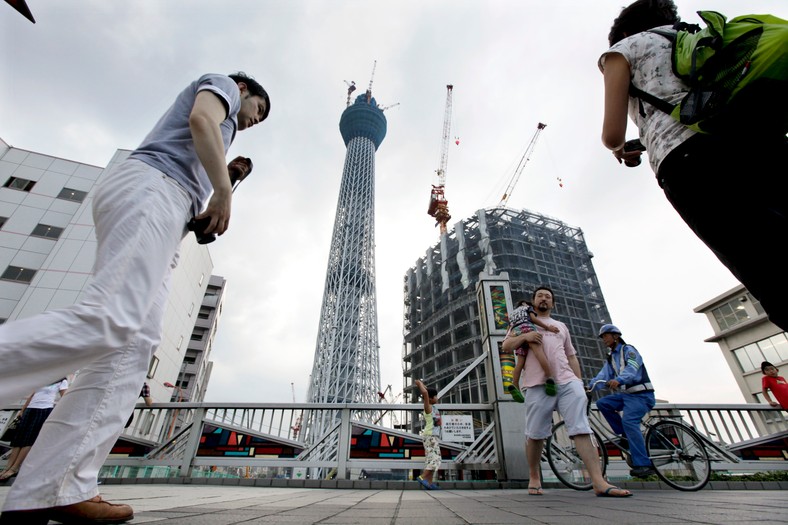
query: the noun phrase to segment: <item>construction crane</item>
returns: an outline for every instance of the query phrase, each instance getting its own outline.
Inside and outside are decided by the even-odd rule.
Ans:
[[[439,226],[441,234],[446,233],[447,229],[447,224],[451,217],[448,210],[448,203],[444,195],[445,187],[449,140],[451,125],[452,99],[453,85],[447,85],[447,94],[443,126],[440,161],[439,167],[436,171],[437,175],[437,184],[432,185],[430,200],[428,208],[428,214],[436,219],[436,226]]]
[[[516,185],[525,166],[530,159],[530,156],[534,148],[536,142],[541,132],[546,126],[546,124],[539,122],[532,138],[519,162],[519,163],[513,174],[508,186],[505,191],[499,204],[499,206],[505,206],[509,199]]]
[[[389,384],[383,392],[378,392],[379,403],[385,402],[389,404],[396,404],[402,396],[402,394],[400,393],[393,397],[392,386]],[[393,410],[381,411],[380,415],[374,422],[375,425],[379,424],[388,412],[390,419],[390,427],[395,429],[400,426],[399,420]]]
[[[351,99],[351,95],[356,89],[355,81],[350,81],[352,82],[345,81],[348,87],[347,96],[346,106],[349,107]]]
[[[368,88],[366,92],[365,91],[367,105],[368,104],[370,104],[371,100],[372,92],[372,88],[374,77],[376,66],[376,59],[373,63],[372,73],[370,79]]]

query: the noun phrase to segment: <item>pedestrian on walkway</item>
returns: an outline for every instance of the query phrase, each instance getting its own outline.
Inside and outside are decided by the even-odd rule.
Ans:
[[[427,388],[421,380],[417,379],[415,383],[418,388],[424,404],[423,415],[425,425],[421,433],[424,438],[425,464],[423,474],[418,477],[418,481],[420,485],[428,490],[437,490],[440,488],[433,482],[441,464],[441,455],[439,442],[441,426],[441,418],[439,410],[434,406],[438,401],[438,391],[434,388]]]
[[[587,398],[581,375],[581,368],[566,325],[550,317],[554,306],[554,296],[552,290],[544,285],[534,291],[531,302],[540,320],[545,324],[559,328],[558,334],[541,328],[518,336],[507,336],[503,343],[503,351],[509,351],[531,342],[541,343],[557,382],[557,394],[553,396],[546,395],[544,386],[547,378],[532,351],[526,356],[525,377],[525,421],[526,455],[529,466],[529,494],[536,496],[543,495],[541,483],[541,458],[545,440],[551,435],[553,420],[553,411],[557,410],[564,420],[570,437],[574,440],[576,448],[590,475],[596,495],[607,497],[625,497],[633,495],[630,491],[616,487],[604,478],[596,450],[591,440],[592,433],[586,412]]]
[[[762,393],[766,401],[773,407],[780,407],[785,410],[788,410],[788,385],[784,377],[778,375],[779,369],[771,363],[767,361],[762,361],[761,368],[763,374],[762,381]],[[776,400],[771,399],[769,392],[773,394]]]
[[[0,481],[8,479],[16,475],[36,440],[44,423],[49,416],[58,400],[66,393],[69,385],[66,377],[62,379],[39,389],[28,397],[17,417],[19,421],[14,438],[10,441],[11,451],[5,469],[0,475]]]
[[[681,101],[690,87],[674,73],[671,40],[648,30],[658,28],[669,31],[680,20],[673,0],[637,0],[623,9],[613,23],[608,36],[610,47],[599,59],[598,65],[604,76],[604,114],[601,140],[619,163],[639,161],[641,151],[624,151],[628,117],[637,127],[639,139],[646,149],[651,167],[665,196],[684,221],[730,271],[760,302],[772,322],[784,330],[788,330],[788,280],[783,256],[767,257],[758,249],[743,249],[741,239],[746,238],[749,247],[774,246],[788,237],[788,179],[782,171],[788,157],[788,140],[784,130],[762,129],[756,126],[737,126],[734,132],[697,133],[653,105],[630,95],[633,87],[674,103]],[[785,106],[785,95],[781,92],[780,97],[762,102],[767,112],[773,107],[775,118]],[[731,220],[731,211],[746,206],[746,220]]]
[[[7,497],[0,522],[33,525],[53,520],[77,523],[122,523],[134,518],[131,506],[107,503],[99,495],[97,474],[133,409],[152,356],[160,342],[170,274],[177,261],[177,252],[190,218],[210,218],[203,232],[221,235],[228,229],[231,209],[232,187],[225,156],[238,131],[249,129],[269,116],[270,99],[261,85],[246,74],[205,74],[187,86],[129,158],[104,173],[92,202],[97,244],[94,274],[79,301],[72,306],[0,325],[0,402],[15,398],[42,382],[80,370],[70,390],[49,417]]]

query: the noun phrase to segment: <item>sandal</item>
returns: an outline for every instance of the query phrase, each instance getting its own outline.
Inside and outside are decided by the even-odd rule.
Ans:
[[[634,494],[629,490],[614,486],[610,486],[604,491],[596,494],[597,497],[630,497]],[[611,491],[620,491],[619,493],[615,493]]]
[[[555,396],[557,393],[557,387],[555,381],[555,380],[551,377],[546,380],[545,385],[545,394],[549,396]]]
[[[519,389],[512,384],[508,385],[507,390],[515,401],[519,403],[523,403],[524,401],[524,397]]]
[[[540,496],[544,495],[542,487],[528,487],[528,494],[531,496]]]
[[[10,468],[0,473],[0,481],[6,480],[11,478],[12,477],[17,475],[18,471],[18,469],[14,468]]]

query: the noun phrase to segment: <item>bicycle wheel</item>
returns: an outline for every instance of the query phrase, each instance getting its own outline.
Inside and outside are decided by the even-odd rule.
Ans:
[[[647,451],[659,477],[667,484],[676,489],[684,491],[698,491],[708,483],[711,473],[711,463],[702,440],[695,431],[681,423],[675,421],[665,420],[658,422],[649,428],[646,437]]]
[[[553,427],[553,431],[546,444],[547,459],[551,469],[559,480],[568,487],[577,490],[590,490],[592,486],[591,478],[575,446],[574,440],[569,437],[565,424],[562,420]],[[606,472],[607,460],[607,453],[598,434],[594,431],[591,437],[597,451],[603,476]]]

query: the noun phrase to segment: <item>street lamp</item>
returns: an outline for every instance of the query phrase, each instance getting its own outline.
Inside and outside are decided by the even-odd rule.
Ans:
[[[176,402],[181,402],[183,398],[183,391],[182,387],[171,384],[173,383],[168,382],[164,382],[163,385],[168,388],[177,389],[178,395],[177,399],[176,397]]]
[[[176,399],[176,403],[182,402],[183,398],[183,391],[182,387],[173,384],[169,382],[164,382],[163,385],[168,388],[177,389],[178,395]],[[168,431],[167,438],[168,439],[170,438],[173,432],[176,421],[179,413],[179,409],[176,409],[173,414],[171,423]]]

